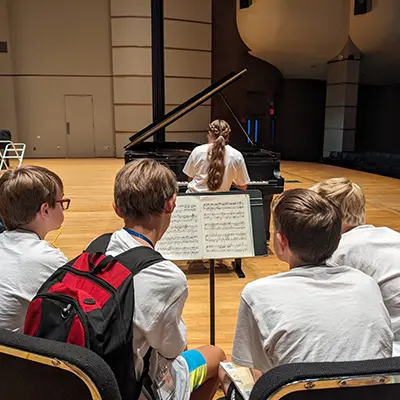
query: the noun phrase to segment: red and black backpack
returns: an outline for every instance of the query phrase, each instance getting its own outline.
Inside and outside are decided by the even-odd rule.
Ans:
[[[148,378],[151,347],[144,358],[144,369],[140,380],[136,378],[134,367],[132,342],[133,338],[134,288],[134,276],[147,267],[164,260],[160,254],[151,248],[142,246],[134,248],[115,257],[104,255],[112,234],[105,234],[94,240],[82,254],[59,269],[44,283],[30,304],[25,321],[24,334],[86,347],[98,354],[107,362],[115,374],[123,399],[138,399],[142,388],[143,380]]]

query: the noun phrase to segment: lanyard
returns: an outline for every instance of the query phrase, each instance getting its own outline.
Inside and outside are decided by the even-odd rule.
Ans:
[[[130,229],[126,228],[123,229],[131,235],[139,238],[145,241],[146,242],[154,249],[155,246],[154,245],[150,239],[149,239],[145,236],[141,234],[140,233]]]

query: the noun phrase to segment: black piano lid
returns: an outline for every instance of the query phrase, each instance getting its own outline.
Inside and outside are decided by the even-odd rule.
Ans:
[[[225,88],[242,77],[247,70],[246,68],[237,73],[231,72],[218,81],[208,87],[185,102],[169,112],[161,119],[152,123],[129,138],[130,143],[125,146],[126,151],[127,150],[153,136],[158,130],[171,124],[204,102],[214,95],[220,92]]]

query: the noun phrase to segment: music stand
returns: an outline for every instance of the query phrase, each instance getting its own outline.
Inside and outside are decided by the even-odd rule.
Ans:
[[[243,194],[249,195],[250,201],[250,208],[254,250],[255,256],[262,256],[267,255],[267,249],[266,236],[264,224],[264,211],[262,194],[260,190],[248,190],[238,193],[237,191],[225,192],[188,193],[179,193],[178,196],[225,196]],[[215,259],[210,259],[209,278],[210,306],[210,343],[215,346]]]

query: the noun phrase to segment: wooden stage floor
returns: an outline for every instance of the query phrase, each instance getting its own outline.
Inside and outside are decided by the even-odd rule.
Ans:
[[[91,239],[103,233],[113,231],[122,227],[122,222],[114,213],[112,208],[113,194],[113,182],[116,172],[123,166],[123,159],[36,159],[23,161],[25,165],[32,164],[41,165],[51,169],[58,173],[64,181],[65,189],[65,196],[72,199],[70,210],[67,210],[63,231],[57,241],[58,245],[70,259],[80,253]],[[400,232],[400,180],[320,164],[293,162],[282,162],[281,167],[283,177],[288,181],[286,188],[308,187],[320,180],[332,177],[346,176],[362,186],[367,196],[367,222],[379,226],[388,226]],[[271,251],[269,256],[245,260],[243,267],[246,274],[246,279],[239,279],[229,268],[229,261],[217,268],[216,285],[216,344],[224,349],[228,356],[231,352],[240,294],[246,283],[261,277],[286,271],[287,267],[276,259]],[[184,317],[188,330],[188,347],[193,348],[209,342],[208,272],[202,265],[192,265],[180,264],[187,273],[189,284],[189,297],[184,310]],[[54,237],[53,233],[47,238],[51,242]]]

